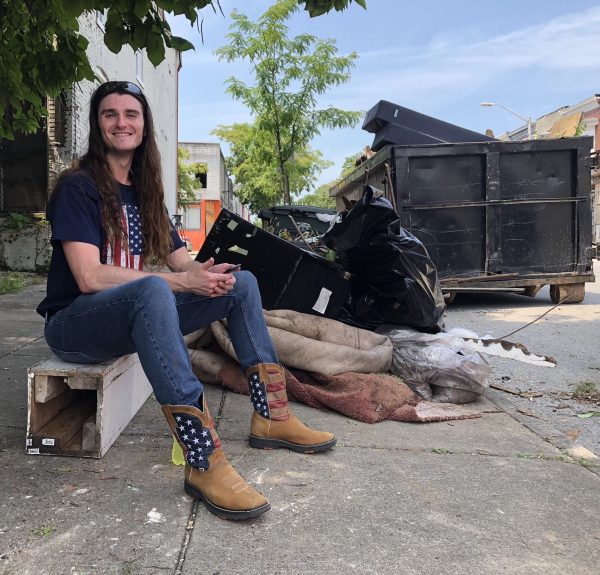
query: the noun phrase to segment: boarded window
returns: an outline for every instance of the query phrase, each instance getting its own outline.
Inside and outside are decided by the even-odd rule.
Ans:
[[[45,211],[47,201],[48,177],[47,156],[48,158],[46,130],[41,129],[34,134],[24,135],[19,133],[15,133],[15,139],[11,141],[3,139],[0,140],[0,212],[41,212]]]

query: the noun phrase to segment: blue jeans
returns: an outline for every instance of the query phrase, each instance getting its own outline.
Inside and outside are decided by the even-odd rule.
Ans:
[[[198,400],[203,388],[193,371],[183,336],[217,320],[227,318],[228,330],[242,370],[260,363],[278,363],[277,356],[264,321],[261,301],[256,279],[250,272],[242,271],[235,274],[236,282],[232,290],[223,296],[213,298],[189,293],[173,293],[164,279],[152,275],[92,294],[82,294],[68,306],[51,317],[45,327],[45,339],[52,350],[60,359],[70,362],[91,364],[109,360],[127,354],[137,352],[142,366],[160,404],[189,405],[198,406]]]

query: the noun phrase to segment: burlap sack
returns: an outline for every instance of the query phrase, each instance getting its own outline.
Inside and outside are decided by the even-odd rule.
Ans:
[[[287,366],[325,375],[335,375],[348,372],[369,373],[387,372],[391,365],[393,348],[389,337],[346,325],[338,321],[288,310],[264,311],[266,323],[280,361]],[[228,332],[223,322],[215,322],[210,326],[215,339],[221,348],[231,357],[237,360]]]

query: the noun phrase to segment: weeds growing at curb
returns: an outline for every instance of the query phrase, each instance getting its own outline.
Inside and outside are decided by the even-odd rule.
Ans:
[[[523,459],[533,460],[558,461],[573,464],[577,464],[589,470],[595,470],[599,464],[597,461],[583,458],[576,459],[565,454],[557,455],[547,455],[543,453],[534,454],[520,453],[516,457]]]
[[[46,537],[56,530],[54,527],[48,526],[42,526],[32,530],[32,533],[35,535]]]
[[[0,276],[0,295],[11,293],[15,293],[19,291],[25,287],[25,280],[20,274],[11,272],[7,274]]]
[[[16,293],[29,285],[33,285],[43,283],[46,281],[46,277],[47,276],[31,272],[7,271],[0,272],[0,295]]]
[[[572,394],[571,394],[573,398],[585,401],[589,401],[600,402],[600,391],[596,386],[596,384],[590,381],[586,381],[578,384]]]

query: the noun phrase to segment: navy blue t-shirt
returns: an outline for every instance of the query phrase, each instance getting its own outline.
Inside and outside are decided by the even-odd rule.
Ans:
[[[62,241],[76,241],[95,245],[100,251],[102,263],[141,269],[143,265],[143,240],[137,195],[134,187],[120,184],[120,193],[123,223],[128,235],[128,245],[122,250],[118,242],[114,249],[107,245],[107,237],[102,224],[101,211],[101,199],[94,181],[87,174],[79,172],[68,175],[52,196],[47,208],[47,216],[52,228],[51,242],[53,249],[47,280],[47,297],[38,305],[37,312],[44,316],[49,312],[55,312],[66,307],[81,294],[67,261],[62,245]],[[172,225],[171,236],[174,251],[185,245]]]

